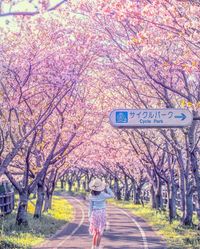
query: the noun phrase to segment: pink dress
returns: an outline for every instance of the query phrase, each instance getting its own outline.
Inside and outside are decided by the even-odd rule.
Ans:
[[[102,235],[106,226],[106,213],[105,209],[96,209],[98,210],[93,210],[91,214],[90,220],[89,233],[92,235],[94,235],[95,232],[99,232]]]
[[[89,232],[92,236],[93,235],[97,232],[98,232],[102,235],[106,226],[106,199],[115,197],[114,196],[114,194],[111,189],[107,187],[106,189],[107,193],[103,192],[96,196],[91,195],[89,199],[90,200],[89,211],[89,222],[90,220]]]

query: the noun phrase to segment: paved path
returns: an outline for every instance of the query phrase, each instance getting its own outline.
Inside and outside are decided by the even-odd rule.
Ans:
[[[103,249],[167,249],[163,240],[157,235],[155,233],[149,225],[142,219],[133,215],[127,211],[114,206],[108,205],[107,210],[107,219],[108,221],[106,230],[103,237],[102,242]],[[88,213],[87,202],[81,199],[76,198],[68,196],[66,197],[71,203],[74,207],[75,211],[75,216],[74,220],[59,231],[50,239],[41,245],[34,248],[41,249],[63,249],[67,248],[72,249],[90,249],[92,237],[88,233]]]

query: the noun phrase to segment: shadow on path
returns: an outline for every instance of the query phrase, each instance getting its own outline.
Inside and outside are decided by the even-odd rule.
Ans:
[[[107,212],[107,217],[110,224],[109,229],[105,231],[104,235],[102,239],[102,243],[103,249],[166,249],[165,243],[142,218],[134,216],[128,211],[126,211],[128,216],[124,213],[118,208],[112,205],[108,205]],[[87,216],[88,211],[87,202],[83,200],[79,199],[79,203],[72,198],[73,197],[67,196],[68,199],[74,207],[76,211],[76,216],[72,223],[69,223],[66,227],[40,246],[34,247],[36,249],[91,249],[92,236],[89,235],[88,229],[89,224]],[[83,216],[82,215],[81,209],[84,210],[84,220],[83,224],[79,224]],[[143,232],[146,236],[142,236],[141,229]],[[140,230],[138,227],[139,224]]]

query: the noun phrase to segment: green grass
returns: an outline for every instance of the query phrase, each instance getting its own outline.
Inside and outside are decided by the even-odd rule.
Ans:
[[[70,221],[73,217],[73,211],[72,207],[67,200],[61,197],[55,196],[54,195],[53,200],[52,210],[47,213],[43,213],[42,219],[34,219],[33,217],[34,209],[34,205],[29,202],[28,209],[28,216],[29,228],[22,228],[15,225],[16,211],[8,215],[4,218],[0,218],[0,248],[18,248],[22,249],[26,248],[26,249],[30,248],[35,245],[39,244],[45,240],[45,238],[49,237],[53,234],[63,225]],[[35,200],[32,202],[35,203]]]
[[[61,184],[59,180],[56,186],[55,191],[56,192],[61,192],[63,191],[69,193],[71,195],[75,196],[77,195],[85,197],[88,193],[83,189],[82,184],[81,185],[80,189],[78,192],[78,187],[77,182],[74,182],[73,186],[72,187],[72,192],[69,192],[69,187],[67,182],[66,181],[66,186],[62,191],[61,186]]]
[[[166,241],[169,249],[199,249],[200,247],[200,231],[196,230],[196,226],[192,227],[181,226],[179,220],[174,220],[172,224],[169,224],[169,222],[167,212],[161,211],[163,212],[159,212],[154,210],[149,206],[148,205],[144,207],[141,205],[135,205],[132,203],[128,202],[111,200],[109,202],[122,208],[128,209],[134,214],[145,219],[156,231],[156,233],[157,233],[163,237]],[[194,220],[197,221],[196,217]]]

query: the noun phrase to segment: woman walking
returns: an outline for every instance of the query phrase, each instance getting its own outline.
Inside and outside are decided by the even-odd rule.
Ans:
[[[101,238],[103,234],[106,224],[106,199],[114,197],[114,193],[112,191],[104,182],[99,179],[94,179],[94,180],[90,182],[89,187],[91,189],[91,193],[89,199],[89,212],[88,214],[90,223],[89,230],[90,234],[93,235],[92,249],[100,249],[99,245],[100,247]]]

